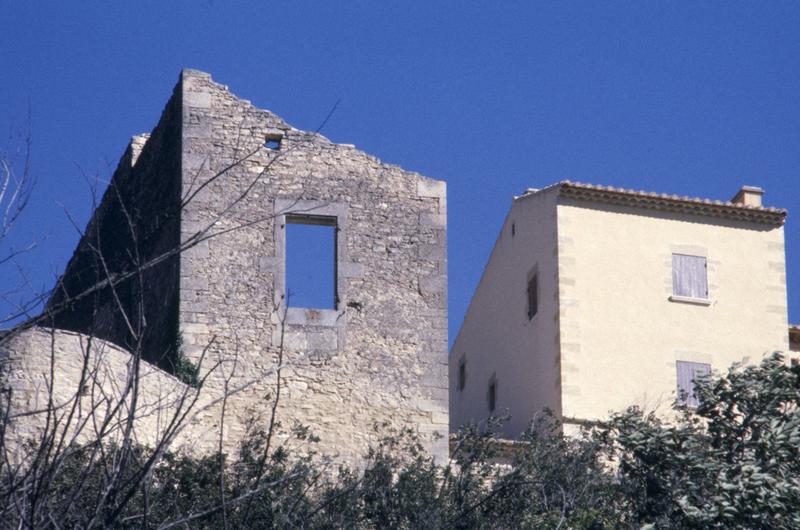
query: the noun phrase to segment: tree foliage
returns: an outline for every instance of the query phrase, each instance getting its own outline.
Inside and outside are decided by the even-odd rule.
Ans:
[[[619,469],[619,489],[638,522],[673,528],[800,528],[800,401],[800,368],[795,364],[787,365],[783,356],[777,352],[757,366],[734,366],[725,377],[698,380],[696,391],[702,404],[696,409],[681,408],[679,420],[669,425],[651,414],[646,415],[635,408],[614,416],[603,434],[603,440],[617,461]]]

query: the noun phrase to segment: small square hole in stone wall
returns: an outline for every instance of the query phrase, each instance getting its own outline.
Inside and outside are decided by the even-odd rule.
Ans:
[[[321,309],[337,309],[336,263],[336,244],[337,226],[335,217],[299,216],[287,216],[285,228],[286,259],[285,264],[286,299],[289,307],[297,307]]]
[[[281,146],[282,136],[277,134],[268,134],[265,138],[264,148],[265,147],[272,150],[279,150]]]

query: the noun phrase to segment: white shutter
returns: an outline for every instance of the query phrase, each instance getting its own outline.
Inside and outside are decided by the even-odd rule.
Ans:
[[[692,407],[697,407],[700,403],[695,393],[694,382],[699,377],[710,373],[711,368],[709,364],[684,361],[676,361],[677,373],[678,403]]]
[[[678,296],[701,299],[708,299],[707,276],[707,265],[706,258],[701,256],[694,256],[679,254],[672,254],[673,276],[673,294]]]

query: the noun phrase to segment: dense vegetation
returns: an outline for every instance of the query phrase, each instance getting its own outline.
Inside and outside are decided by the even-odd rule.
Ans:
[[[560,436],[557,423],[546,414],[534,421],[509,462],[497,465],[499,445],[492,436],[499,419],[487,425],[466,427],[453,439],[454,458],[450,466],[437,466],[422,450],[412,432],[388,433],[370,452],[361,470],[337,466],[314,453],[314,437],[305,429],[295,429],[292,445],[271,447],[269,429],[255,420],[236,460],[220,454],[199,458],[167,452],[156,454],[141,446],[125,453],[117,447],[65,447],[59,455],[31,446],[32,464],[13,473],[7,462],[0,462],[0,523],[3,528],[330,528],[592,528],[800,528],[800,367],[786,364],[777,353],[756,366],[733,368],[727,375],[700,380],[697,390],[702,402],[700,408],[679,410],[679,420],[669,424],[633,408],[585,431],[583,438]]]

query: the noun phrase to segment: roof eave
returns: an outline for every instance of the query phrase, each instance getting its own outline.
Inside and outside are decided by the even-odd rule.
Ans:
[[[724,218],[770,225],[775,226],[782,226],[785,222],[787,211],[783,209],[738,205],[730,203],[661,194],[633,191],[574,183],[567,181],[558,184],[560,195],[569,198],[594,202],[623,205],[638,208],[689,214],[718,218]]]

